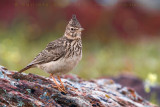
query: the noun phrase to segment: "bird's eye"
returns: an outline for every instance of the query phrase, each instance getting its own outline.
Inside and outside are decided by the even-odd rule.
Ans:
[[[75,28],[71,28],[72,32],[74,29]]]

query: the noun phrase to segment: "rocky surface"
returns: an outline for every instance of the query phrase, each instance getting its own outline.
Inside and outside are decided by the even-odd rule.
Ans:
[[[133,75],[125,74],[122,75],[117,76],[119,77],[111,77],[111,79],[112,79],[117,83],[121,84],[123,86],[128,87],[132,87],[139,95],[148,100],[153,100],[153,96],[154,98],[154,99],[160,107],[160,86],[158,85],[150,86],[150,91],[148,92],[145,91],[145,85],[146,83],[141,79]]]
[[[68,92],[67,94],[60,92],[56,89],[52,87],[53,82],[51,78],[49,78],[32,74],[24,74],[26,73],[21,74],[10,71],[5,68],[1,66],[0,67],[0,107],[14,107],[12,106],[19,107],[156,107],[156,106],[150,103],[138,95],[133,89],[125,87],[123,87],[119,84],[115,83],[113,80],[109,79],[101,79],[86,81],[74,75],[66,75],[62,77],[62,81],[64,82],[66,89]]]

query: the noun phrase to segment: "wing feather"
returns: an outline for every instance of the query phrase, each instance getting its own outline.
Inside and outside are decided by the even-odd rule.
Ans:
[[[47,63],[51,61],[55,61],[59,59],[65,55],[65,47],[63,45],[63,40],[60,39],[50,42],[44,50],[38,54],[30,64],[34,64],[34,65],[38,64]]]

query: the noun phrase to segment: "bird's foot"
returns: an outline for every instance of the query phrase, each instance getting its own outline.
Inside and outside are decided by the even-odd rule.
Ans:
[[[66,90],[59,76],[58,76],[59,81],[60,80],[61,85],[58,84],[53,75],[51,74],[51,77],[53,80],[54,81],[55,85],[52,85],[54,88],[57,88],[60,91],[65,93],[69,93]],[[56,86],[55,86],[56,85]]]
[[[64,88],[66,87],[61,86],[60,87],[63,91],[64,93],[68,93],[66,89]]]
[[[52,87],[58,89],[60,91],[66,93],[64,94],[68,93],[64,87],[59,85],[60,86],[54,85],[52,83]]]

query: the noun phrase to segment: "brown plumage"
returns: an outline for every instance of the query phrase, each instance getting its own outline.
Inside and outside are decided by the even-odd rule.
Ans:
[[[54,78],[53,75],[57,75],[60,80],[59,75],[64,74],[72,70],[78,63],[81,60],[82,56],[82,45],[81,36],[81,32],[83,29],[77,19],[75,15],[73,15],[71,21],[70,19],[68,26],[67,24],[66,30],[63,36],[60,38],[56,40],[49,43],[46,48],[37,55],[32,62],[27,65],[26,67],[19,71],[19,73],[23,72],[28,69],[35,67],[37,67],[43,70],[48,73],[50,73],[54,81],[55,82],[56,82]],[[62,82],[61,83],[62,86],[60,86],[56,83],[58,89],[64,92],[66,92]]]
[[[27,70],[31,68],[32,68],[33,65],[27,65],[27,66],[19,71],[19,73],[23,73],[22,72]]]

